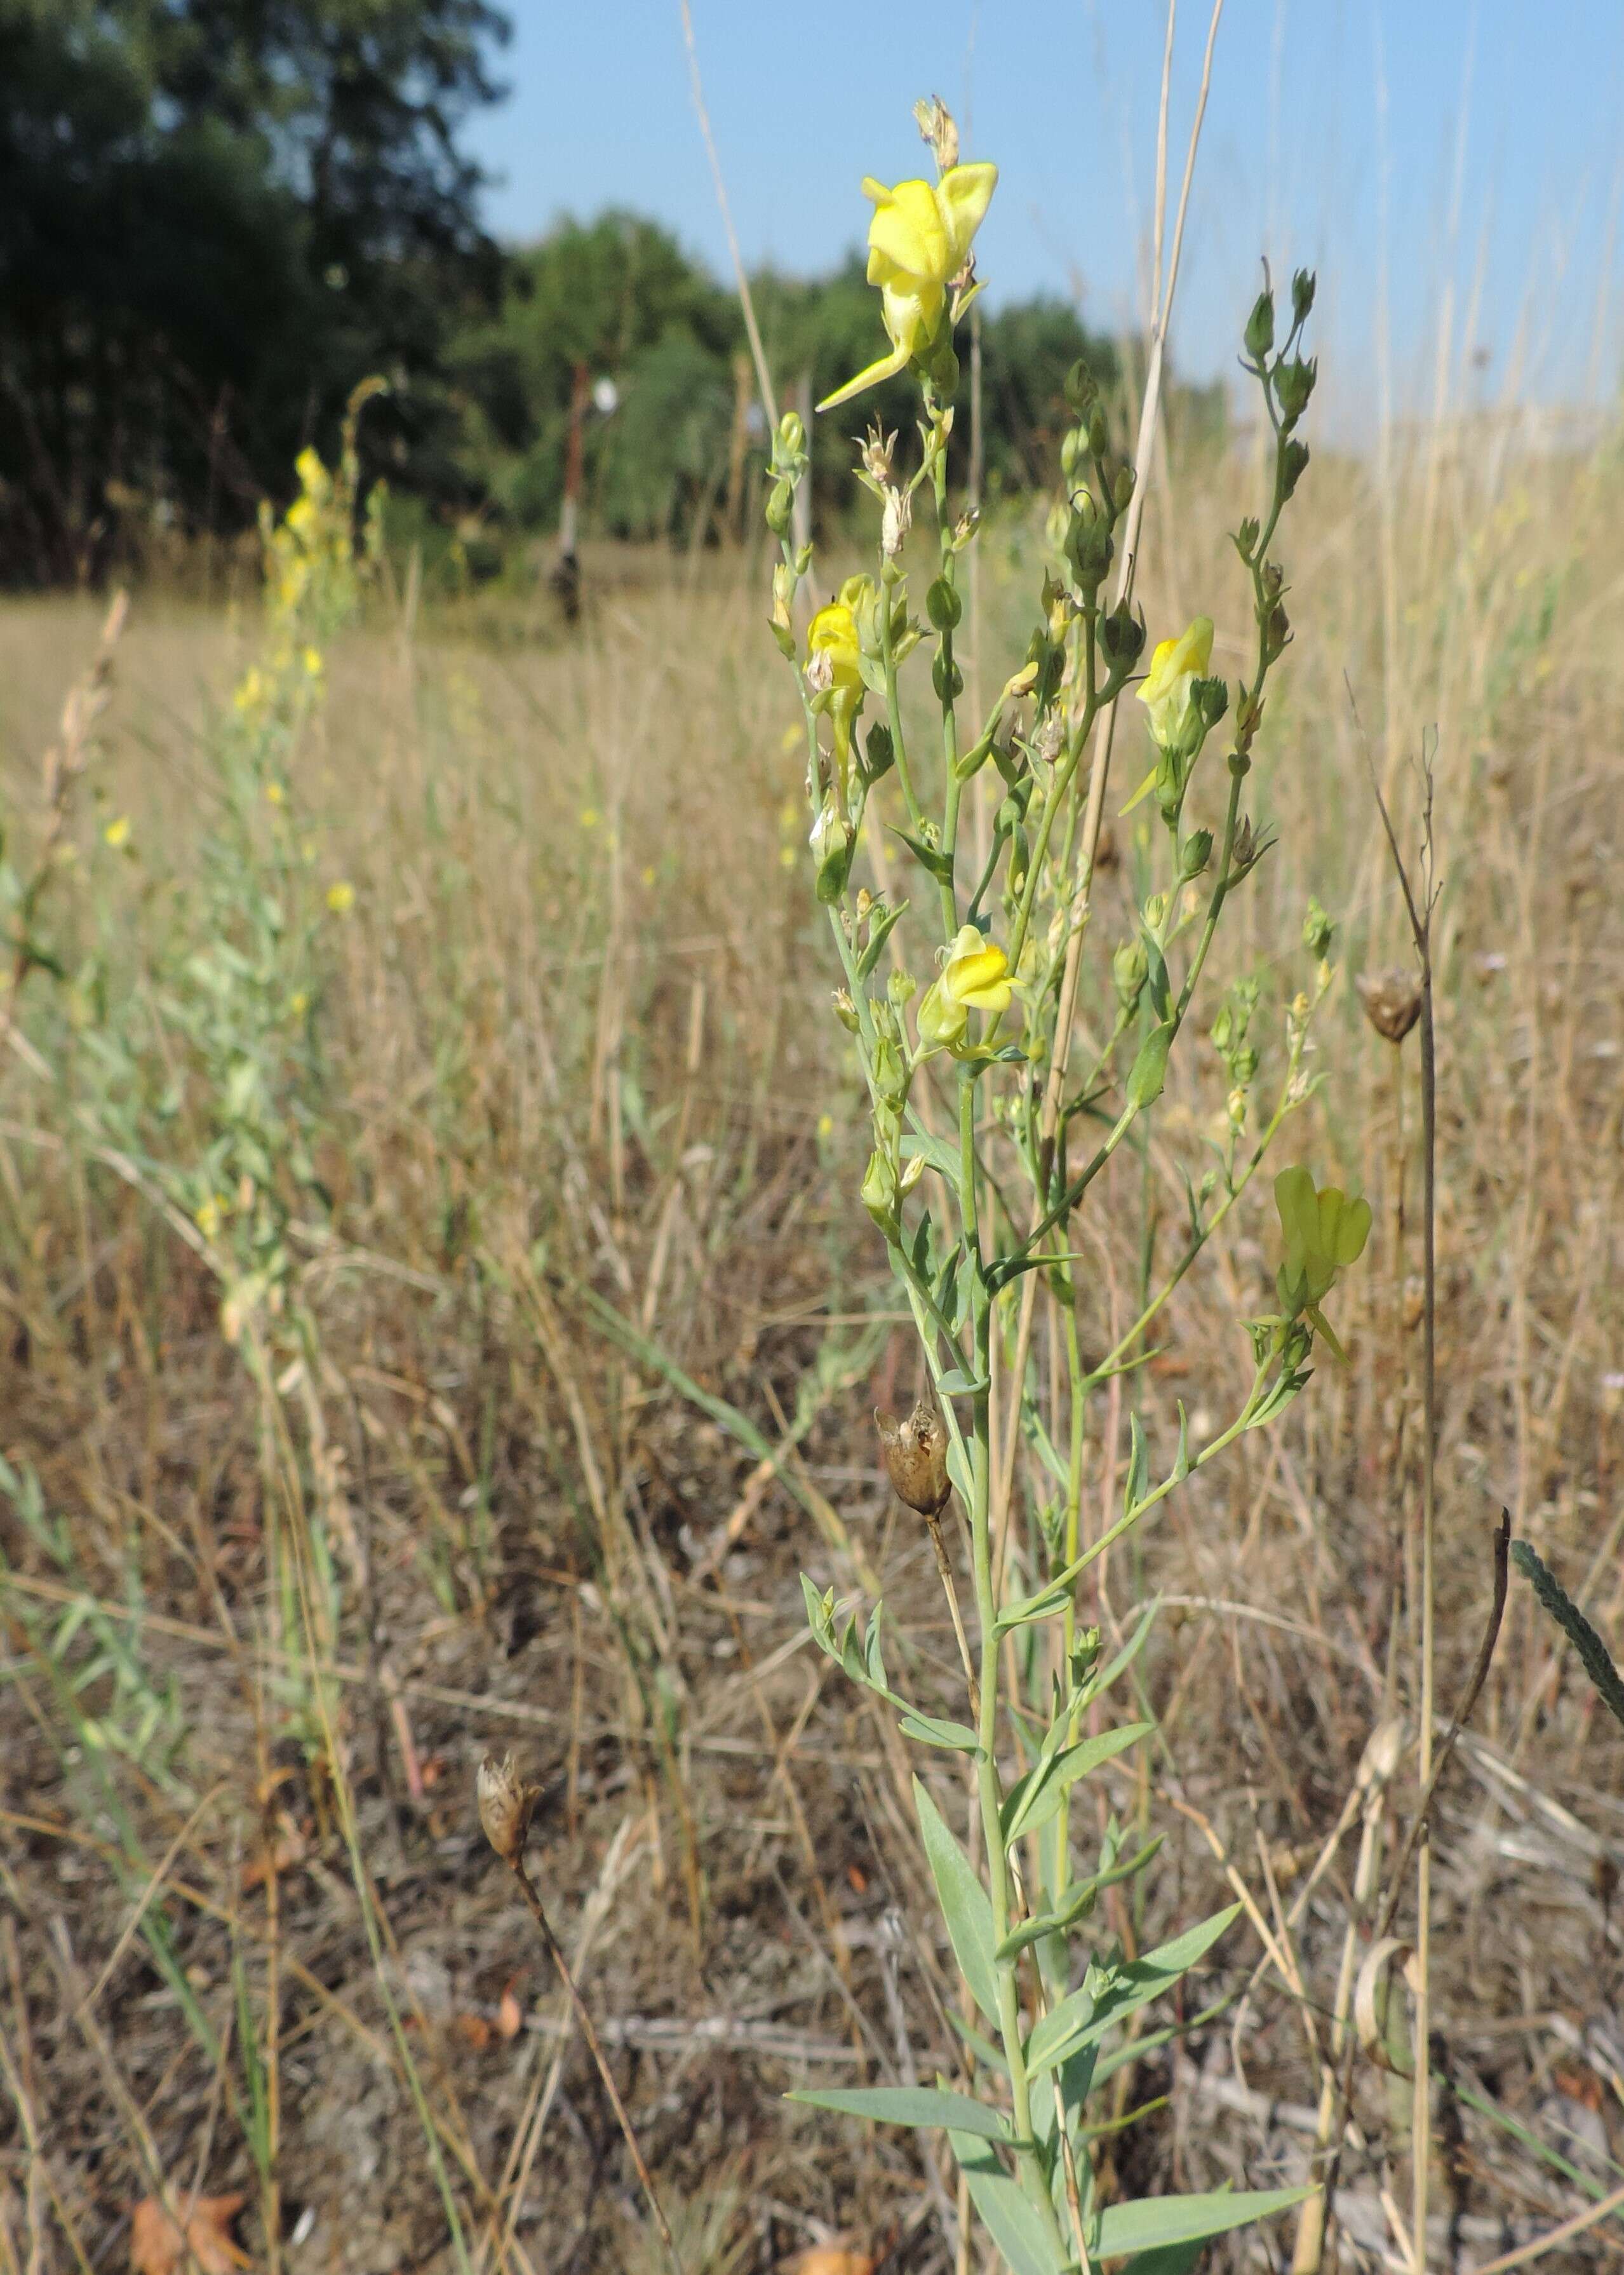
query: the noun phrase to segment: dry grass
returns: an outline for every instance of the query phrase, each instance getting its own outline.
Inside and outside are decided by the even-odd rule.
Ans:
[[[284,1403],[285,1459],[267,1464],[264,1392],[221,1337],[218,1290],[83,1108],[94,1053],[32,981],[21,1035],[0,1076],[0,2263],[101,2266],[127,2251],[131,2200],[166,2188],[248,2191],[257,2264],[371,2271],[457,2264],[521,2274],[659,2264],[611,2112],[479,1829],[472,1772],[484,1749],[513,1745],[543,1788],[532,1866],[595,2011],[691,2270],[755,2270],[842,2233],[893,2269],[941,2269],[946,2204],[910,2137],[869,2137],[776,2097],[797,2082],[895,2078],[910,2041],[954,2067],[952,1995],[890,1727],[805,1648],[798,1573],[851,1592],[871,1566],[918,1694],[948,1697],[956,1663],[928,1545],[876,1473],[868,1409],[913,1389],[881,1253],[846,1201],[865,1147],[807,891],[791,722],[761,602],[742,570],[603,575],[578,637],[539,607],[473,606],[412,624],[395,596],[331,660],[331,699],[296,759],[321,878],[353,883],[332,928],[315,1169],[330,1207],[294,1228],[320,1359]],[[1107,1563],[1098,1613],[1167,1602],[1144,1662],[1160,1719],[1152,1790],[1123,1779],[1112,1803],[1170,1834],[1150,1916],[1117,1922],[1131,1939],[1199,1915],[1224,1881],[1210,1845],[1168,1795],[1201,1812],[1276,1934],[1348,1795],[1372,1728],[1412,1701],[1403,1581],[1418,1465],[1413,1043],[1399,1060],[1363,1023],[1351,975],[1400,958],[1402,921],[1374,821],[1346,671],[1378,766],[1413,836],[1411,760],[1436,729],[1441,866],[1439,1700],[1469,1667],[1490,1587],[1489,1536],[1502,1503],[1615,1644],[1623,1640],[1624,465],[1543,456],[1514,431],[1430,444],[1381,495],[1352,465],[1317,466],[1293,544],[1298,641],[1265,734],[1258,806],[1282,825],[1246,896],[1234,969],[1263,968],[1288,991],[1311,890],[1341,925],[1329,1084],[1294,1145],[1360,1180],[1378,1209],[1371,1263],[1348,1283],[1351,1363],[1144,1539],[1142,1574]],[[1474,2267],[1613,2188],[1624,2156],[1624,1744],[1516,1589],[1489,1686],[1443,1794],[1435,1839],[1436,2264]],[[117,1010],[159,1053],[183,888],[211,822],[210,708],[225,699],[253,626],[140,598],[80,831],[51,905],[71,962],[100,939]],[[1301,2006],[1268,1969],[1235,2011],[1121,2073],[1122,2109],[1167,2103],[1099,2148],[1107,2185],[1199,2187],[1302,2171],[1317,2095]],[[1155,1437],[1175,1398],[1214,1411],[1250,1377],[1237,1312],[1267,1275],[1262,1199],[1247,1202],[1170,1305],[1149,1372],[1100,1408],[1098,1500],[1113,1507],[1129,1397]],[[1084,1280],[1084,1334],[1107,1348],[1137,1311],[1146,1210],[1169,1256],[1182,1219],[1179,1165],[1221,1100],[1172,1091],[1144,1160],[1125,1153],[1096,1220],[1112,1228]],[[5,804],[22,861],[39,753],[94,642],[89,602],[11,604],[0,613]],[[1243,621],[1224,531],[1249,468],[1177,468],[1177,586],[1142,596],[1153,626],[1217,594]],[[1374,2264],[1404,2090],[1363,2065],[1341,2183],[1345,2264]],[[1288,1931],[1311,2008],[1329,2008],[1348,1910],[1350,1836]],[[329,1544],[331,1680],[268,1583],[290,1524]],[[1014,601],[1037,540],[1000,536],[980,639],[989,684],[1024,638]],[[1233,1992],[1262,1953],[1239,1928],[1202,1992]],[[1098,921],[1120,933],[1133,865],[1129,824]],[[774,1447],[800,1429],[781,1476],[723,1425],[729,1409]],[[1613,2264],[1616,2219],[1549,2264]],[[1209,2264],[1274,2264],[1258,2239],[1216,2246]],[[1410,1789],[1394,1788],[1384,1837],[1408,1824]]]

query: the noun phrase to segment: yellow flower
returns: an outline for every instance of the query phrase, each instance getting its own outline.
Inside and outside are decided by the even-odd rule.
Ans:
[[[1193,681],[1207,675],[1212,652],[1214,628],[1211,619],[1202,616],[1195,618],[1181,636],[1160,642],[1153,653],[1150,670],[1137,692],[1139,700],[1146,706],[1152,736],[1163,747],[1177,740],[1183,727]]]
[[[598,827],[601,818],[598,810],[591,806],[585,806],[578,812],[578,820],[582,829],[591,830]]]
[[[259,707],[264,699],[267,691],[263,677],[258,668],[250,668],[234,692],[233,699],[234,707],[244,715]]]
[[[918,178],[888,187],[867,177],[862,189],[876,206],[869,228],[868,282],[880,287],[884,325],[893,344],[891,354],[867,367],[818,406],[826,411],[895,374],[936,337],[943,318],[948,287],[963,267],[999,178],[996,166],[984,162],[951,166],[934,185]]]
[[[355,897],[354,888],[350,882],[340,881],[329,887],[326,897],[328,909],[336,914],[345,914],[353,907]]]
[[[843,782],[850,756],[851,732],[865,692],[861,669],[861,650],[855,608],[872,592],[871,579],[853,578],[842,586],[840,596],[813,616],[808,629],[807,676],[817,707],[827,710],[833,726],[835,758]]]
[[[285,803],[285,792],[281,783],[274,780],[267,783],[265,790],[266,799],[274,806],[279,807]]]
[[[948,955],[940,982],[948,1000],[965,1009],[996,1014],[1008,1009],[1013,991],[1005,951],[986,939],[977,926],[969,924],[960,929]]]
[[[302,659],[304,668],[308,676],[313,679],[320,677],[323,669],[323,659],[319,650],[314,646],[307,646],[303,649]]]
[[[125,845],[129,839],[131,826],[128,817],[119,817],[107,825],[102,833],[104,843],[116,850]]]
[[[222,1221],[221,1210],[217,1200],[211,1196],[206,1198],[196,1213],[196,1223],[206,1239],[213,1241],[219,1231]]]

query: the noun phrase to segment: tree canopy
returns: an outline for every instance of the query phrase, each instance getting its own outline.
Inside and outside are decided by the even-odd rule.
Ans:
[[[481,176],[461,139],[470,114],[501,94],[490,72],[509,26],[491,0],[0,0],[0,579],[12,584],[94,578],[144,550],[152,528],[230,533],[286,490],[304,442],[330,450],[350,389],[374,373],[390,383],[363,442],[425,529],[479,523],[498,539],[549,530],[559,518],[573,394],[595,390],[585,439],[585,522],[613,536],[693,540],[739,525],[766,442],[736,299],[655,221],[622,211],[558,221],[537,243],[500,252],[480,226]],[[1119,344],[1089,333],[1066,301],[1042,299],[978,314],[988,488],[1053,481],[1067,369],[1085,355],[1110,396],[1122,372]],[[753,280],[769,362],[786,402],[823,396],[873,357],[880,335],[875,299],[857,253],[823,278]],[[851,499],[850,436],[874,419],[906,432],[912,417],[908,382],[898,378],[814,428],[814,494],[821,513]],[[963,472],[970,420],[962,415],[953,442]]]

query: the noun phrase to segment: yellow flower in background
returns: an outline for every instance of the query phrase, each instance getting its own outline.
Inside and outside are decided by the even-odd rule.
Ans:
[[[107,825],[102,833],[103,841],[109,847],[116,850],[124,846],[130,839],[131,825],[127,817],[119,817]]]
[[[963,268],[998,179],[997,167],[986,161],[951,166],[935,184],[915,178],[889,188],[867,177],[862,189],[876,206],[869,228],[868,282],[881,289],[883,321],[893,344],[891,353],[866,368],[818,405],[827,411],[901,371],[913,356],[935,338],[944,314],[948,287]]]
[[[985,937],[977,926],[968,924],[960,929],[948,956],[941,980],[942,990],[950,1001],[965,1009],[996,1014],[1007,1009],[1013,992],[1005,950]]]
[[[268,691],[264,677],[257,667],[251,667],[239,683],[233,694],[233,706],[240,714],[245,715],[259,707],[265,699]]]
[[[314,646],[307,646],[303,649],[302,661],[306,673],[313,679],[320,678],[324,668],[323,659],[320,651]]]
[[[1152,737],[1162,747],[1176,741],[1184,725],[1193,681],[1208,675],[1214,631],[1212,619],[1198,616],[1179,637],[1161,641],[1153,652],[1150,670],[1137,693],[1147,709]]]
[[[349,912],[353,907],[355,897],[354,888],[350,882],[341,881],[330,885],[326,895],[327,906],[333,913],[342,915]]]

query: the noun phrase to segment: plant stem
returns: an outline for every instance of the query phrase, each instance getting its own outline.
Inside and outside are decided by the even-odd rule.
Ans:
[[[592,2054],[670,2262],[677,2275],[683,2275],[682,2264],[668,2222],[593,2022],[548,1921],[539,1895],[526,1871],[522,1848],[507,1860],[514,1878],[539,1929],[548,1952],[570,2000],[578,2024]]]

